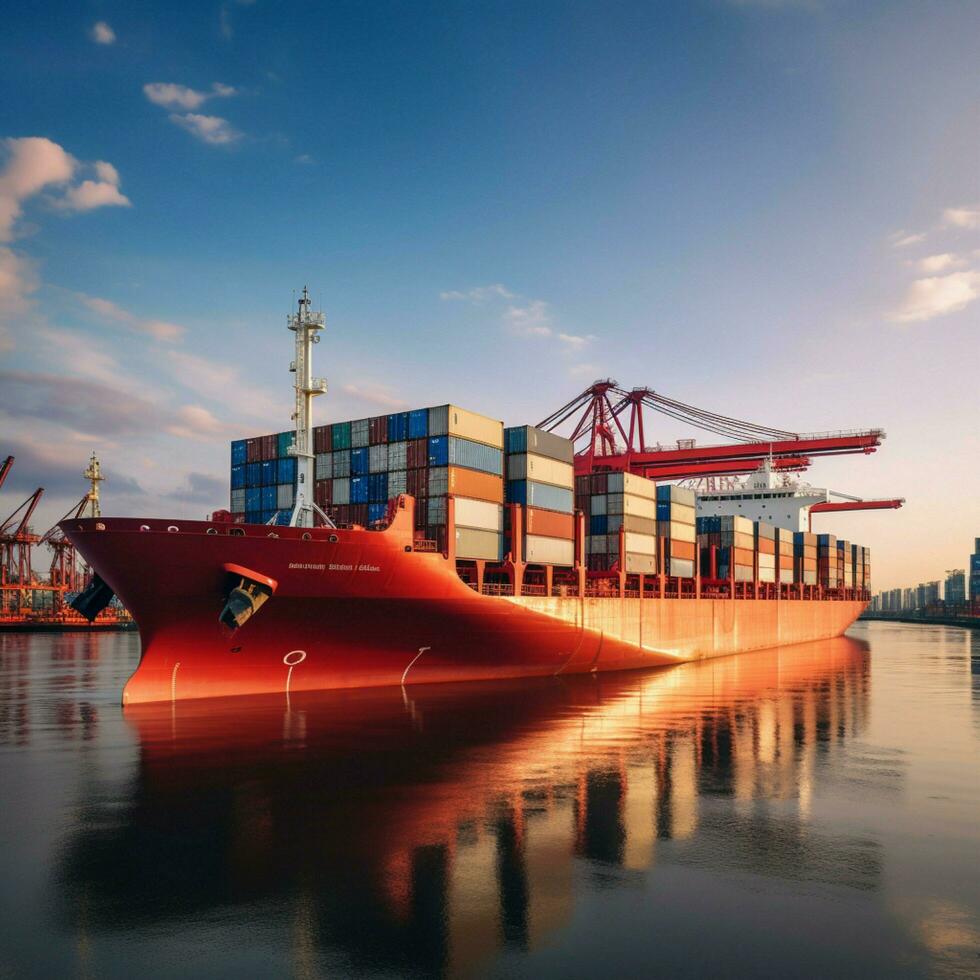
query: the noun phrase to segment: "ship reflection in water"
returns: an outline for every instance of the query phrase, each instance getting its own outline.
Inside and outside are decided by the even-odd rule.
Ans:
[[[976,856],[976,829],[966,830],[960,812],[931,811],[909,789],[907,753],[872,737],[872,676],[884,687],[904,684],[900,660],[878,667],[863,639],[844,639],[643,673],[511,683],[237,699],[118,708],[106,677],[132,668],[118,656],[76,649],[77,659],[53,652],[46,691],[26,715],[13,711],[31,669],[8,644],[2,662],[9,695],[0,712],[0,744],[58,761],[59,738],[74,771],[54,830],[39,819],[35,833],[53,841],[38,891],[38,939],[29,939],[28,903],[0,884],[16,935],[12,965],[45,964],[37,971],[131,976],[136,955],[142,975],[592,975],[612,968],[623,975],[733,973],[801,975],[862,972],[928,976],[975,962],[977,902],[971,904],[969,863],[916,841],[949,834]],[[37,861],[8,844],[34,819],[29,777],[21,776],[24,810],[0,857],[24,881]],[[915,730],[917,716],[893,697],[876,723]],[[933,653],[937,683],[972,684],[953,658]],[[963,872],[930,880],[943,861]],[[939,812],[934,835],[920,831]],[[975,787],[955,803],[976,801]]]

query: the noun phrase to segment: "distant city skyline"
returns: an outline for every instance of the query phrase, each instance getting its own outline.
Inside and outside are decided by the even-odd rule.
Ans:
[[[228,0],[211,4],[24,4],[5,12],[0,61],[0,452],[18,459],[0,498],[4,518],[38,484],[48,489],[34,523],[42,532],[86,491],[82,473],[93,449],[104,463],[106,513],[197,516],[227,504],[228,441],[289,426],[291,336],[284,325],[296,291],[308,283],[329,324],[315,364],[331,388],[316,404],[318,422],[454,401],[512,424],[538,422],[599,376],[651,387],[688,403],[796,431],[882,426],[889,435],[878,454],[817,461],[803,479],[857,496],[908,498],[902,511],[815,516],[812,527],[871,547],[874,591],[937,578],[965,565],[980,522],[975,482],[980,454],[980,136],[977,4],[808,0],[695,0],[679,3],[321,6]],[[665,418],[647,439],[716,438],[674,427]]]

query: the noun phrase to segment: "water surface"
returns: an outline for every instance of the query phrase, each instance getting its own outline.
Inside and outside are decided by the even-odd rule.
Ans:
[[[980,963],[980,634],[955,628],[870,623],[856,625],[844,639],[651,672],[494,685],[445,685],[370,692],[178,703],[121,710],[118,695],[139,654],[135,634],[0,635],[0,977],[98,976],[597,976],[977,976]]]

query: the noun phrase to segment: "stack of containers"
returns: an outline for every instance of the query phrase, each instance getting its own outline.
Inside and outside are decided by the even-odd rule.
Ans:
[[[701,576],[708,577],[711,573],[710,549],[713,545],[717,549],[715,571],[717,578],[726,580],[734,576],[735,581],[753,581],[753,560],[755,544],[753,521],[736,515],[697,518],[698,543],[700,548]]]
[[[758,565],[758,581],[764,583],[776,583],[776,529],[770,524],[757,520],[754,524],[754,541]]]
[[[794,546],[794,561],[796,570],[795,579],[797,583],[808,585],[816,585],[818,581],[818,536],[808,532],[795,532],[793,536]]]
[[[847,588],[853,588],[854,584],[854,574],[851,543],[845,540],[837,542],[839,561],[839,582],[842,587]]]
[[[231,486],[231,510],[236,519],[252,523],[265,523],[272,519],[277,512],[290,510],[294,501],[296,473],[296,459],[287,454],[293,440],[293,432],[277,433],[246,440],[237,440],[232,443]]]
[[[502,561],[504,550],[503,503],[504,497],[503,462],[503,423],[449,404],[428,409],[427,463],[428,467],[426,536],[444,546],[447,522],[447,494],[455,496],[455,548],[457,557]]]
[[[784,528],[776,528],[776,581],[782,584],[791,584],[795,581],[794,556],[794,532]]]
[[[863,559],[863,580],[862,585],[866,590],[870,590],[871,586],[871,572],[870,549],[866,547],[862,547]]]
[[[587,504],[587,563],[591,570],[609,570],[616,568],[632,574],[656,574],[657,570],[657,488],[653,482],[643,477],[627,473],[591,474]],[[620,555],[620,528],[624,529],[624,554]]]
[[[532,426],[521,426],[504,429],[505,501],[521,504],[523,513],[522,552],[524,561],[530,564],[547,564],[566,567],[574,565],[574,494],[573,445],[571,441]],[[504,525],[509,528],[509,513]]]
[[[657,534],[664,539],[664,569],[666,575],[693,579],[695,574],[696,542],[696,496],[695,491],[667,484],[656,487],[656,502]]]
[[[862,546],[856,544],[852,544],[851,549],[851,558],[853,581],[853,587],[859,589],[864,587],[864,550]]]
[[[819,534],[817,538],[817,567],[819,584],[825,588],[837,588],[840,584],[840,577],[838,563],[838,553],[836,536],[829,534]]]

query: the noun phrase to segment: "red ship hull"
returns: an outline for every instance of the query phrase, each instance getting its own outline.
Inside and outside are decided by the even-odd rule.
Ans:
[[[62,523],[65,534],[131,612],[141,631],[142,657],[122,696],[125,704],[221,696],[425,683],[498,679],[644,668],[840,636],[864,609],[864,601],[621,598],[492,596],[478,594],[459,578],[451,559],[413,550],[411,511],[400,511],[387,531],[282,528],[126,519],[73,520]],[[249,621],[234,631],[218,622],[228,589],[229,564],[273,581],[275,592]]]

